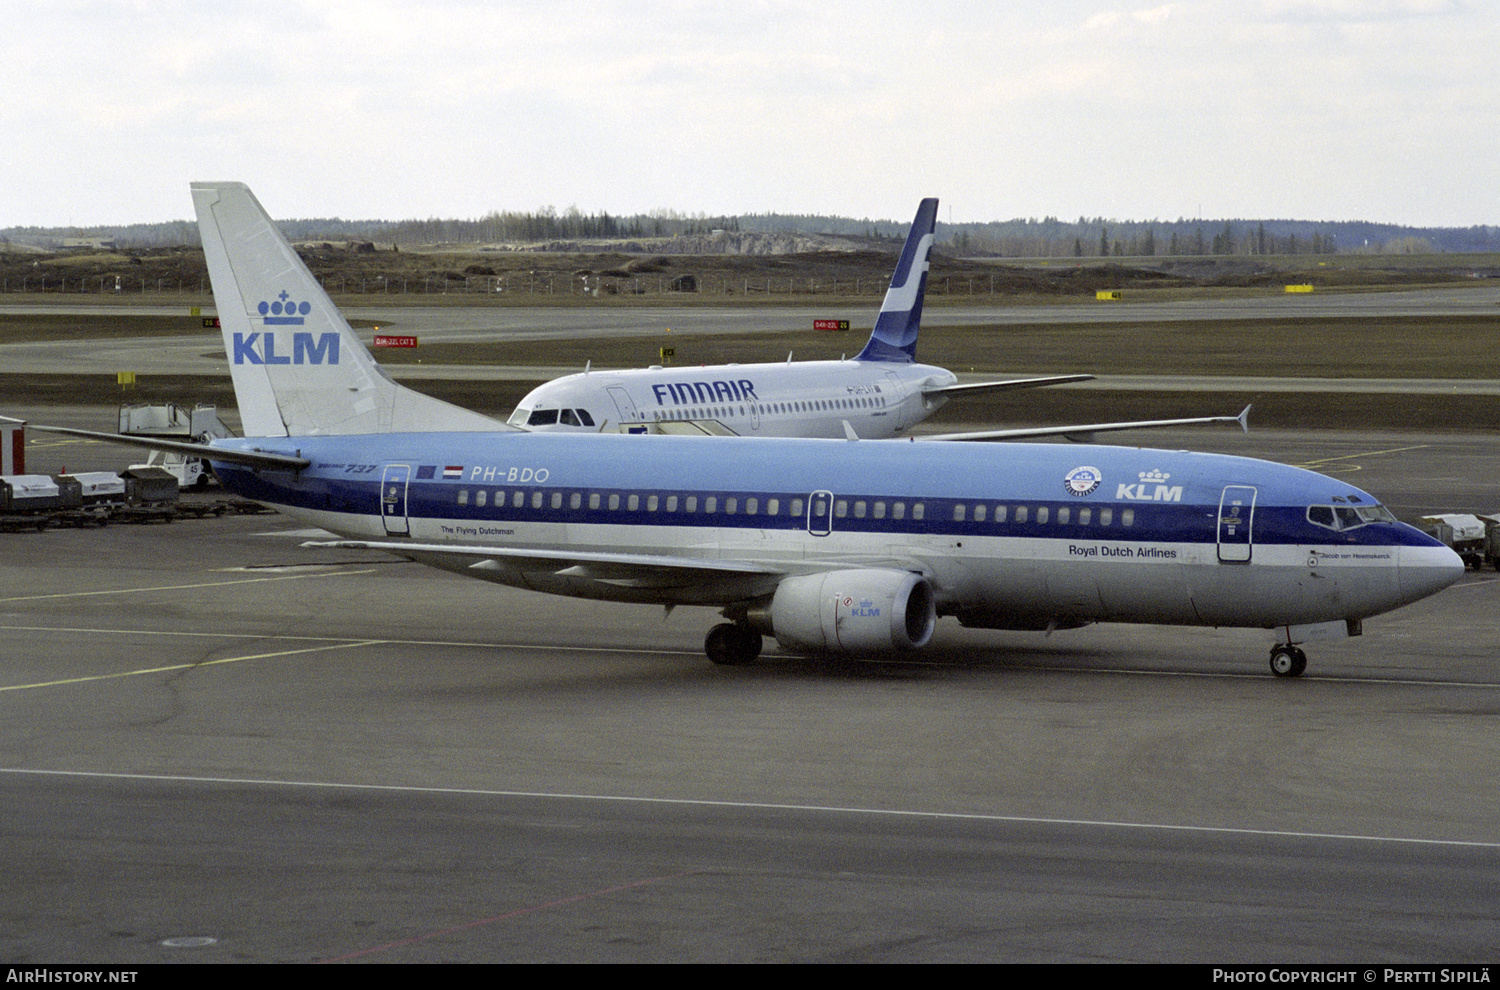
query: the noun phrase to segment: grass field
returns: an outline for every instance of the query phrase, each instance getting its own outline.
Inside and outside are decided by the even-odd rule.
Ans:
[[[1258,426],[1463,430],[1500,430],[1500,402],[1486,396],[1222,390],[1212,387],[1214,375],[1284,378],[1463,379],[1500,380],[1500,309],[1493,316],[1277,320],[1001,324],[959,327],[941,327],[941,307],[931,312],[921,338],[920,360],[962,373],[1015,376],[1084,372],[1100,375],[1173,375],[1206,382],[1207,387],[1193,392],[1053,389],[972,398],[949,404],[933,422],[1041,424],[1237,413],[1247,402],[1255,405],[1251,420]],[[382,362],[539,367],[641,367],[658,362],[658,347],[672,345],[679,365],[774,361],[792,351],[799,360],[838,358],[862,347],[868,326],[844,332],[757,333],[585,339],[576,341],[424,345],[418,351],[381,351]],[[228,377],[141,378],[127,391],[105,376],[7,374],[0,368],[0,412],[17,413],[38,406],[78,403],[85,400],[206,402],[232,408],[234,400]],[[201,317],[87,316],[49,314],[40,316],[0,315],[0,343],[204,334]],[[464,382],[432,379],[412,383],[422,390],[467,407],[503,417],[544,375],[529,381]]]

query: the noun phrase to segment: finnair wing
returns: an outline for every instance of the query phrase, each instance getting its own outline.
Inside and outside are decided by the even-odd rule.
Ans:
[[[1095,376],[1088,374],[1040,377],[968,384],[959,384],[937,387],[924,387],[921,392],[925,396],[949,396],[964,395],[992,391],[1004,391],[1094,380]]]
[[[967,441],[984,440],[1012,440],[1059,436],[1079,442],[1091,442],[1092,434],[1113,431],[1222,423],[1238,424],[1244,432],[1248,432],[1248,416],[1251,406],[1247,405],[1238,416],[1219,416],[1048,427],[1043,427],[914,436],[913,440]]]

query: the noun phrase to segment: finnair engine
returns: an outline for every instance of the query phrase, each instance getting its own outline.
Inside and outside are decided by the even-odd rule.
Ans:
[[[875,653],[922,648],[930,639],[936,623],[935,599],[930,584],[919,575],[904,571],[877,569],[852,569],[832,571],[783,580],[777,588],[768,611],[773,633],[781,647],[801,652]]]

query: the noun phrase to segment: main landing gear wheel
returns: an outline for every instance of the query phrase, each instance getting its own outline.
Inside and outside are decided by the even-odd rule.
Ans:
[[[1278,644],[1272,648],[1270,658],[1270,668],[1275,676],[1291,678],[1301,676],[1306,668],[1307,658],[1303,650],[1295,646],[1287,644]]]
[[[754,661],[760,654],[763,640],[762,636],[747,626],[731,623],[721,623],[710,629],[705,640],[705,651],[711,662],[724,665],[743,665]]]

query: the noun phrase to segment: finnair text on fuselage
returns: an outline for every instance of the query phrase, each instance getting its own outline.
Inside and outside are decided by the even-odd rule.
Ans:
[[[654,384],[652,389],[658,405],[684,405],[719,402],[760,401],[755,391],[756,385],[748,379]]]

